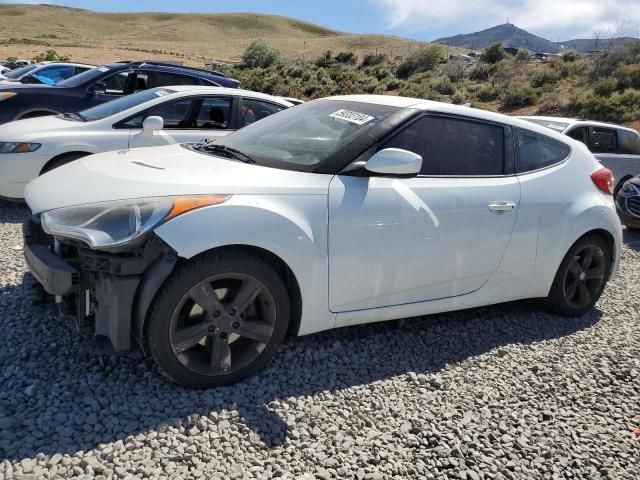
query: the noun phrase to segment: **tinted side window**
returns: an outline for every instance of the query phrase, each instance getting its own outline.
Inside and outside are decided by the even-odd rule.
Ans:
[[[119,72],[99,81],[98,83],[102,83],[106,85],[106,93],[109,94],[120,95],[124,94],[124,92],[127,82],[128,77],[131,73],[129,70],[124,72]]]
[[[284,107],[271,103],[253,99],[244,98],[242,106],[242,116],[241,127],[248,125],[267,117],[284,109]]]
[[[153,80],[153,86],[156,87],[176,85],[200,85],[201,83],[198,78],[191,77],[177,74],[161,72],[155,72],[152,74]]]
[[[191,99],[184,99],[165,103],[149,109],[143,113],[132,118],[122,125],[127,128],[142,128],[142,124],[144,119],[150,116],[158,116],[163,118],[165,129],[190,128],[189,122],[188,118],[192,101]]]
[[[595,153],[604,153],[613,152],[616,150],[617,144],[616,131],[611,129],[605,129],[603,128],[595,127],[592,129],[591,144],[591,151]]]
[[[196,121],[196,128],[205,129],[225,129],[230,128],[231,123],[232,101],[230,98],[205,98],[202,102]]]
[[[439,176],[455,176],[500,175],[504,174],[505,146],[504,127],[467,120],[439,117],[423,117],[407,127],[387,142],[382,148],[401,148],[421,155],[423,159],[421,174]]]
[[[634,132],[623,130],[618,130],[618,138],[619,142],[618,149],[618,153],[627,154],[640,155],[640,134]]]
[[[541,169],[563,161],[570,154],[570,146],[541,134],[521,129],[516,129],[516,135],[518,151],[517,173],[519,173]]]
[[[571,131],[567,134],[568,136],[585,144],[586,145],[588,145],[588,131],[587,127],[579,127]]]

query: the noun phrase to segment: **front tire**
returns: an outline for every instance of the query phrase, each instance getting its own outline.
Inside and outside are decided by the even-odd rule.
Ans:
[[[261,258],[247,252],[230,251],[204,254],[179,267],[161,289],[151,307],[145,330],[150,353],[163,372],[176,383],[195,388],[208,388],[236,383],[252,376],[268,365],[285,337],[289,321],[289,300],[285,284],[275,270]]]
[[[600,297],[608,280],[611,264],[611,255],[610,248],[600,236],[591,233],[577,241],[571,248],[560,265],[547,300],[548,308],[561,315],[574,317],[583,315],[593,308]]]

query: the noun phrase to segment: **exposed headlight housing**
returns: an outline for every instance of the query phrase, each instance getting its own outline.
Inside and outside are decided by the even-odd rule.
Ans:
[[[164,197],[97,203],[51,210],[42,214],[42,226],[47,234],[82,241],[92,248],[107,249],[119,247],[133,242],[160,224],[187,212],[202,207],[220,204],[229,199],[230,195],[210,195],[210,196]]]
[[[0,154],[17,153],[29,153],[35,151],[42,146],[38,143],[8,142],[0,142]]]

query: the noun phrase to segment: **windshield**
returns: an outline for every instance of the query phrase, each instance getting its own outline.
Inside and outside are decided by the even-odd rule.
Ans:
[[[316,100],[272,115],[208,145],[221,145],[238,151],[252,159],[256,164],[291,170],[314,171],[344,147],[372,129],[400,108],[383,105],[337,100]],[[206,144],[195,149],[206,150]]]
[[[38,67],[38,66],[33,64],[27,66],[16,69],[6,73],[5,76],[6,78],[16,80],[30,72]]]
[[[142,91],[113,100],[79,112],[79,116],[85,121],[93,121],[100,120],[119,113],[142,104],[161,97],[175,93],[175,90],[171,90],[166,88],[155,88]]]
[[[64,87],[76,87],[97,78],[105,72],[109,70],[107,67],[101,67],[88,70],[84,72],[69,78],[57,84],[57,86]]]
[[[558,121],[545,119],[539,119],[523,117],[520,117],[520,119],[554,130],[559,132],[563,132],[570,124],[565,122]]]

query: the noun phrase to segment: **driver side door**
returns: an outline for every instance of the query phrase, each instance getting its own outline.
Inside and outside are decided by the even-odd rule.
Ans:
[[[331,311],[340,313],[376,309],[458,296],[479,290],[496,271],[511,239],[520,202],[520,185],[513,173],[513,145],[511,129],[502,125],[461,118],[428,115],[415,121],[377,148],[401,148],[423,156],[422,172],[415,178],[393,178],[373,174],[366,176],[336,175],[331,183],[329,191],[329,295]]]

